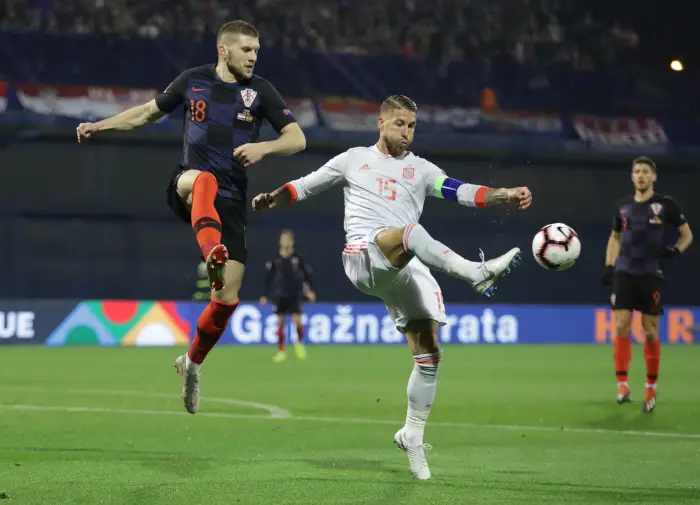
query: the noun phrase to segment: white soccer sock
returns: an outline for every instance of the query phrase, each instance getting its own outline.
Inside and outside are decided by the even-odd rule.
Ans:
[[[200,372],[201,364],[193,363],[195,362],[191,361],[188,354],[186,354],[186,367],[187,371],[193,373],[197,374]]]
[[[441,352],[429,354],[414,355],[415,364],[408,383],[407,390],[408,404],[405,428],[406,436],[414,443],[422,443],[424,430],[436,394],[438,366],[441,358]]]
[[[404,249],[417,257],[426,265],[431,268],[472,283],[483,280],[484,276],[480,271],[480,263],[469,261],[465,259],[440,242],[432,238],[422,225],[416,223],[408,226],[404,229],[403,242]]]

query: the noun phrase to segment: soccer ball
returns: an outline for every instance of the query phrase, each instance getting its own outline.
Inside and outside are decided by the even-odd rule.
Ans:
[[[577,233],[570,227],[562,223],[555,223],[544,226],[540,229],[533,238],[532,247],[532,251],[535,259],[539,265],[548,270],[555,271],[560,271],[568,269],[576,262],[580,255],[581,249],[581,243]]]

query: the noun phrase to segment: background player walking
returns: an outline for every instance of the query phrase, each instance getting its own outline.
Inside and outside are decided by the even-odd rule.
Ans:
[[[201,364],[222,335],[239,301],[238,294],[242,281],[247,254],[245,237],[247,200],[247,168],[267,155],[290,155],[304,149],[306,144],[304,135],[276,89],[267,81],[253,74],[260,46],[258,31],[249,23],[238,20],[223,24],[217,35],[218,62],[186,70],[152,101],[96,123],[82,123],[77,127],[78,142],[84,140],[99,132],[111,130],[129,130],[157,120],[178,108],[184,108],[184,145],[181,163],[175,170],[167,190],[167,202],[176,216],[191,225],[205,261],[212,290],[211,300],[198,320],[196,334],[187,353],[177,358],[174,365],[178,373],[184,377],[183,396],[185,409],[193,415],[199,408],[199,381]],[[266,118],[280,136],[273,141],[256,143],[261,125]]]
[[[656,394],[660,360],[659,321],[663,308],[661,291],[664,283],[663,261],[673,259],[689,247],[693,239],[691,230],[678,204],[670,197],[654,192],[654,184],[657,179],[656,164],[648,157],[639,157],[632,161],[632,181],[635,189],[634,196],[623,200],[618,204],[613,220],[613,224],[606,251],[606,268],[602,283],[613,286],[611,301],[616,327],[616,336],[614,344],[614,361],[617,380],[617,403],[625,403],[631,400],[630,390],[628,384],[628,370],[631,357],[630,331],[633,311],[642,312],[642,326],[645,340],[644,351],[647,372],[643,409],[646,414],[652,412],[656,405]],[[678,234],[677,242],[669,244],[666,238],[669,226]]]
[[[274,259],[266,262],[266,274],[264,290],[264,294],[260,299],[260,305],[266,305],[270,300],[274,305],[274,311],[278,317],[278,351],[272,360],[279,362],[286,360],[287,356],[285,348],[285,328],[287,315],[290,315],[297,331],[297,339],[293,346],[299,359],[306,359],[306,351],[303,341],[304,328],[302,322],[302,303],[305,299],[313,303],[316,299],[313,287],[310,265],[299,255],[294,251],[294,236],[292,230],[282,230],[279,241],[279,255]]]

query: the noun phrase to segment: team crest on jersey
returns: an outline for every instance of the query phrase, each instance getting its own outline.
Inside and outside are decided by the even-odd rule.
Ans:
[[[405,167],[403,170],[403,179],[409,181],[414,180],[415,176],[415,171],[414,167]]]
[[[244,89],[240,91],[245,107],[251,107],[257,96],[257,92],[249,88]]]
[[[660,224],[663,222],[662,221],[659,216],[662,210],[663,210],[663,206],[661,203],[655,202],[650,205],[650,207],[654,215],[653,217],[648,220],[652,224]]]

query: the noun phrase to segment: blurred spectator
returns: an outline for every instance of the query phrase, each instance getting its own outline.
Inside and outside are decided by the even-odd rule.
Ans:
[[[262,43],[291,50],[302,49],[359,53],[389,53],[436,61],[443,66],[462,60],[512,60],[522,64],[541,66],[564,65],[579,68],[607,67],[623,58],[629,58],[639,43],[639,35],[631,29],[615,23],[610,27],[600,23],[591,12],[578,10],[573,0],[377,0],[370,2],[344,0],[65,0],[0,0],[0,29],[29,30],[71,34],[102,33],[132,37],[199,40],[214,33],[221,24],[231,19],[242,18],[254,23],[262,33]]]

